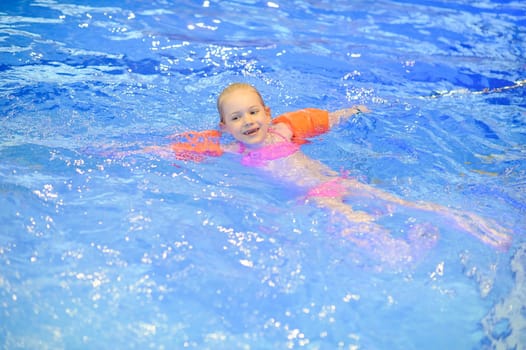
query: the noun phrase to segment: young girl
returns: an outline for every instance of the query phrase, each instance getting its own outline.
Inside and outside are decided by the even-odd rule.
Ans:
[[[231,144],[222,145],[219,141],[220,133],[216,131],[192,132],[177,136],[183,139],[171,144],[169,148],[151,147],[147,151],[170,153],[180,159],[189,159],[198,160],[204,155],[220,156],[224,151],[240,155],[242,164],[260,168],[271,176],[303,190],[307,201],[331,211],[334,216],[338,216],[345,219],[346,227],[342,234],[382,260],[392,260],[394,253],[399,259],[412,260],[415,246],[432,246],[438,238],[437,230],[429,226],[415,227],[408,232],[406,240],[394,238],[385,228],[376,223],[379,216],[392,214],[398,206],[436,213],[486,243],[499,249],[505,249],[511,244],[511,237],[507,234],[507,230],[495,223],[468,212],[453,209],[435,204],[422,202],[410,202],[348,177],[342,176],[321,163],[308,157],[300,151],[300,146],[308,138],[325,132],[344,119],[356,113],[369,112],[365,106],[358,106],[330,113],[319,109],[307,109],[285,114],[271,120],[271,109],[266,106],[260,94],[253,86],[242,83],[234,83],[223,90],[217,101],[217,106],[220,117],[220,129],[233,136],[236,141]],[[354,210],[347,202],[352,202],[351,198],[373,200],[384,207],[381,211],[372,213]]]

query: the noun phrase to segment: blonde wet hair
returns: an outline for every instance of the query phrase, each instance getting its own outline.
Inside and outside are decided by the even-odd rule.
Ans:
[[[253,86],[247,83],[236,82],[229,85],[224,89],[222,91],[219,96],[217,100],[217,109],[219,113],[220,117],[220,122],[224,121],[222,106],[224,99],[227,95],[238,90],[242,90],[244,89],[252,91],[257,94],[260,100],[262,105],[265,106],[262,96],[258,90]]]

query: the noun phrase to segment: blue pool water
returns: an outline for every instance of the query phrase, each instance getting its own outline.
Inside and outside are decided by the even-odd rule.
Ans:
[[[526,5],[519,1],[229,1],[19,1],[0,3],[0,344],[3,349],[516,349],[526,348],[525,310],[526,114]],[[166,143],[166,135],[193,129],[216,128],[215,99],[222,88],[234,81],[246,81],[259,87],[274,115],[307,106],[333,110],[364,103],[374,112],[355,117],[302,148],[308,155],[371,184],[411,200],[424,200],[471,211],[498,222],[513,231],[513,244],[507,251],[497,251],[435,217],[410,212],[384,222],[398,235],[409,221],[431,221],[441,229],[438,244],[409,264],[385,265],[371,259],[339,233],[343,228],[324,211],[301,201],[299,192],[266,179],[231,156],[190,164],[153,155],[116,156],[115,151]]]

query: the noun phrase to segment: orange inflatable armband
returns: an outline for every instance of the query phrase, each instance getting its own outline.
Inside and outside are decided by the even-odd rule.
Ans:
[[[272,123],[276,124],[281,123],[287,124],[293,133],[292,141],[298,144],[302,144],[307,142],[306,139],[312,137],[325,133],[329,130],[329,113],[325,110],[313,108],[307,108],[296,111],[285,113],[273,119]]]
[[[221,133],[216,130],[206,130],[204,131],[194,131],[186,132],[176,136],[176,138],[180,140],[171,144],[170,147],[174,152],[177,159],[182,160],[186,160],[199,162],[205,159],[206,156],[220,156],[224,153],[220,146],[220,141]]]

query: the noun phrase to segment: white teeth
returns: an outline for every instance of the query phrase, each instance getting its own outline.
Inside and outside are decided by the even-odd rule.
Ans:
[[[244,132],[242,133],[245,135],[249,135],[255,133],[260,129],[257,128],[255,129],[251,129]]]

